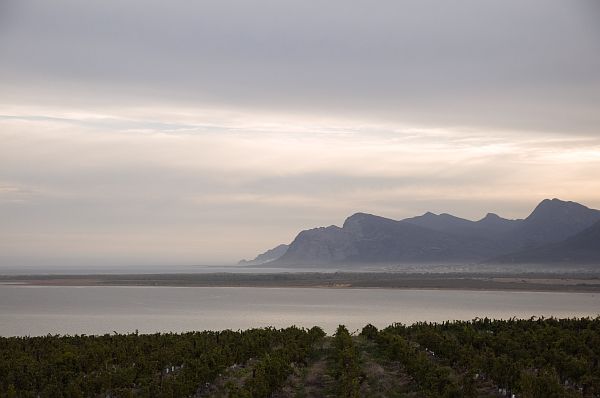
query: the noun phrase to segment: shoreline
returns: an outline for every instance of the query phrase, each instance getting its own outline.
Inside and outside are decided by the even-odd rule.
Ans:
[[[111,274],[83,275],[0,275],[0,286],[80,286],[118,286],[157,287],[243,287],[266,288],[370,289],[440,290],[508,291],[553,292],[573,292],[600,293],[600,280],[599,276],[579,275],[540,274],[534,275],[460,274],[414,274],[392,273],[366,273],[299,273],[265,274],[215,273],[195,274],[131,274],[117,275]]]

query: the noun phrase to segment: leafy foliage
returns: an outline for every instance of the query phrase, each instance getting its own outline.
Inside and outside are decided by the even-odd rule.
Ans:
[[[207,331],[178,334],[162,334],[140,335],[136,334],[93,336],[60,336],[0,338],[0,396],[39,397],[65,397],[92,396],[104,394],[116,397],[143,396],[168,397],[180,397],[193,395],[201,385],[211,381],[229,365],[245,363],[249,358],[262,357],[260,374],[268,375],[267,389],[272,391],[274,383],[284,377],[288,364],[303,356],[315,340],[323,336],[323,332],[318,328],[307,330],[292,327],[285,329],[264,328],[233,332],[229,330],[218,332]]]
[[[507,394],[517,393],[521,397],[543,397],[600,396],[600,317],[594,319],[586,318],[578,319],[532,318],[528,320],[503,320],[477,319],[469,322],[461,321],[447,322],[439,324],[419,323],[409,326],[396,324],[384,329],[379,338],[390,354],[406,358],[409,370],[420,355],[419,350],[436,354],[436,363],[447,365],[463,373],[493,380]],[[427,379],[430,372],[426,367],[415,366],[413,375],[417,380]],[[465,386],[463,381],[463,386],[458,385],[464,392]]]
[[[346,327],[340,324],[335,334],[333,343],[334,349],[334,375],[338,382],[338,397],[354,398],[359,396],[360,380],[360,372],[358,352]]]
[[[92,336],[57,336],[0,338],[0,397],[186,397],[194,396],[206,385],[213,385],[220,373],[236,364],[244,364],[244,377],[225,387],[229,397],[270,397],[288,379],[291,373],[306,365],[325,335],[322,329],[315,327],[309,330],[291,327],[284,329],[265,328],[242,331],[200,332],[140,335],[136,334]],[[381,330],[371,325],[364,326],[359,337],[352,337],[341,324],[325,349],[328,366],[327,375],[333,376],[331,390],[339,397],[358,397],[371,376],[363,372],[367,360],[359,355],[358,347],[372,347],[376,356],[400,365],[413,393],[428,397],[481,397],[483,383],[507,396],[514,394],[520,398],[537,398],[600,397],[600,317],[575,319],[536,318],[500,320],[480,319],[439,323],[394,324]]]
[[[229,392],[229,396],[241,397],[264,398],[269,397],[287,378],[294,366],[305,364],[314,344],[319,340],[323,338],[325,334],[321,328],[314,327],[307,332],[303,329],[293,327],[286,330],[286,339],[283,345],[263,355],[258,362],[252,369],[252,376],[241,389],[234,386]]]

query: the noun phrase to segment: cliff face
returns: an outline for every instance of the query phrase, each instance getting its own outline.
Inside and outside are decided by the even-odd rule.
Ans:
[[[485,257],[486,253],[491,252],[495,253],[492,242],[481,239],[468,238],[457,236],[404,222],[362,213],[358,213],[346,219],[342,228],[333,226],[302,231],[291,244],[289,250],[275,263],[298,265],[317,265],[339,263],[374,263],[417,262],[475,261]]]
[[[277,260],[277,263],[284,264],[311,264],[318,265],[342,262],[348,258],[354,256],[357,252],[354,246],[354,236],[347,231],[336,226],[329,226],[303,231],[299,233],[283,256]]]

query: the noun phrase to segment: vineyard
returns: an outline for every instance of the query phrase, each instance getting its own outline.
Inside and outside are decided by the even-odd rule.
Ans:
[[[283,329],[265,328],[242,331],[196,332],[177,334],[117,334],[98,336],[60,336],[0,338],[0,397],[343,397],[600,397],[600,318],[560,319],[499,320],[481,319],[441,323],[395,324],[380,330],[371,325],[351,333],[341,324],[332,336],[327,337],[321,328],[304,329],[295,327]]]

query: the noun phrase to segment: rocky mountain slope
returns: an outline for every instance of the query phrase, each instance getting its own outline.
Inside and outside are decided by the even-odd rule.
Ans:
[[[285,244],[281,244],[276,247],[268,250],[265,252],[260,254],[252,260],[243,260],[239,261],[238,265],[261,265],[275,260],[281,257],[288,249],[289,245]]]
[[[558,243],[548,244],[535,248],[505,255],[491,260],[490,262],[497,263],[541,264],[569,263],[582,264],[600,264],[600,221],[590,227]]]
[[[357,213],[347,218],[342,226],[320,227],[300,232],[289,246],[282,245],[260,256],[260,265],[265,263],[284,266],[309,265],[348,264],[440,263],[483,262],[493,259],[502,262],[518,262],[539,255],[540,260],[562,258],[571,261],[580,261],[591,256],[575,253],[591,249],[578,246],[575,242],[586,241],[590,245],[600,246],[600,242],[594,232],[585,229],[600,221],[600,211],[588,208],[578,203],[552,199],[547,199],[539,203],[527,218],[520,220],[505,219],[491,212],[476,222],[449,215],[429,213],[399,221],[364,213]],[[584,229],[586,234],[576,238]]]

